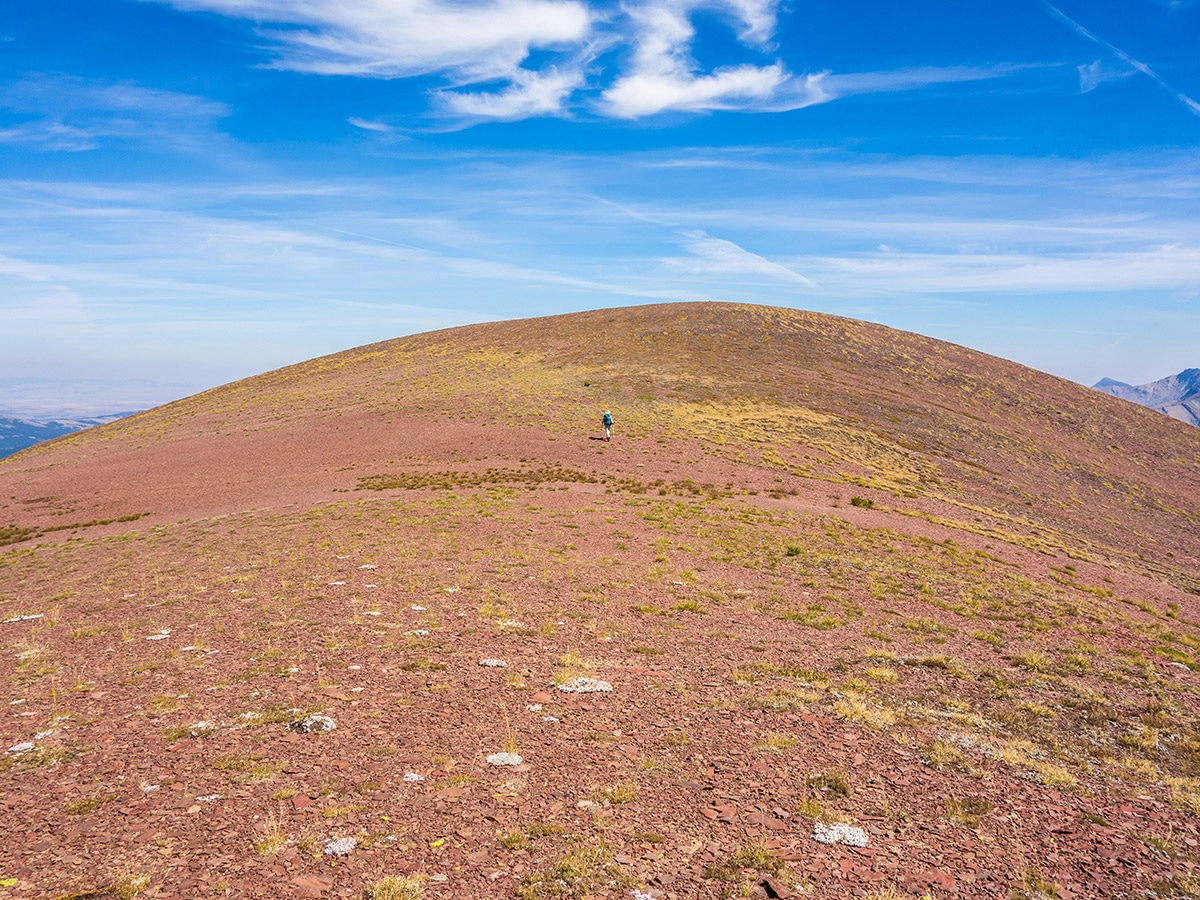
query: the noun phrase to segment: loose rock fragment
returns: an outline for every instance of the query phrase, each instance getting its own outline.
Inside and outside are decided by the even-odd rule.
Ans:
[[[31,614],[27,615],[19,615],[8,618],[4,620],[0,624],[16,623],[19,622],[39,619],[43,618],[43,614]]]
[[[424,782],[425,778],[420,773],[410,772],[403,775],[403,782],[414,783]]]
[[[158,633],[147,636],[145,640],[152,641],[157,641],[166,639],[170,637],[170,629],[163,628]]]
[[[868,835],[864,830],[844,823],[836,823],[832,825],[827,825],[823,823],[815,823],[813,838],[819,842],[826,844],[840,843],[848,846],[865,847],[868,842]]]
[[[488,658],[479,660],[478,665],[484,667],[506,668],[508,665],[506,661],[492,658]]]
[[[488,764],[495,766],[516,766],[521,764],[523,760],[519,754],[511,752],[500,752],[488,756],[486,760]]]
[[[288,724],[288,730],[296,733],[327,732],[334,730],[337,726],[335,721],[327,716],[314,714],[300,720]]]
[[[611,692],[613,689],[610,683],[588,677],[577,677],[556,686],[560,692],[571,693]]]
[[[357,840],[352,837],[346,837],[333,840],[326,845],[324,849],[324,854],[332,856],[347,856],[357,848]]]
[[[7,752],[18,755],[30,752],[34,749],[35,745],[33,741],[27,741],[16,744],[9,748]]]

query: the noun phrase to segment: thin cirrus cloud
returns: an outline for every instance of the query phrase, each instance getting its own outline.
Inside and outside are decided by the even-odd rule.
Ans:
[[[436,0],[162,0],[179,9],[210,11],[259,22],[264,36],[275,44],[278,53],[274,67],[316,74],[387,78],[440,74],[454,87],[495,82],[505,83],[499,90],[484,92],[437,91],[434,98],[446,112],[468,119],[512,120],[561,112],[567,96],[584,80],[578,50],[587,44],[593,23],[593,12],[579,0],[495,0],[467,5]],[[561,67],[549,66],[538,72],[522,66],[533,50],[575,52]],[[351,123],[368,130],[384,130],[355,122]]]
[[[447,85],[431,92],[438,113],[466,124],[487,120],[511,121],[539,116],[561,116],[585,109],[604,117],[635,120],[674,111],[693,112],[731,110],[780,112],[828,102],[850,94],[910,90],[935,84],[1005,76],[1014,69],[933,68],[873,73],[792,73],[780,59],[771,59],[779,0],[647,0],[606,7],[580,0],[493,0],[467,5],[439,0],[155,0],[186,11],[208,11],[256,22],[277,53],[272,66],[307,73],[383,78],[438,75]],[[712,15],[730,29],[747,57],[708,65],[692,56],[697,35],[693,19],[702,13]],[[367,130],[385,130],[362,119],[351,123]],[[546,63],[531,64],[534,53]]]
[[[563,109],[570,94],[580,86],[583,80],[583,73],[577,70],[560,71],[553,67],[542,73],[520,69],[513,73],[510,86],[498,92],[474,92],[444,91],[439,96],[445,111],[467,119],[487,119],[503,121],[513,121],[532,117],[559,114]]]
[[[366,131],[381,133],[390,133],[395,129],[386,123],[374,120],[368,120],[358,117],[349,117],[347,120],[349,124]]]
[[[1123,79],[1132,76],[1135,70],[1131,69],[1116,69],[1102,60],[1098,59],[1089,64],[1082,64],[1076,67],[1079,73],[1080,94],[1084,94],[1092,92],[1105,82]]]
[[[670,267],[694,274],[728,274],[759,275],[811,288],[816,286],[812,280],[788,267],[747,250],[732,241],[712,237],[701,230],[684,235],[684,245],[691,255],[685,259],[674,259],[666,261]]]
[[[0,106],[19,120],[0,131],[0,144],[23,144],[39,146],[45,149],[70,152],[92,150],[109,138],[140,140],[179,145],[211,131],[214,122],[230,112],[226,105],[202,97],[170,91],[150,89],[128,83],[98,84],[64,75],[36,75],[0,88]]]
[[[468,5],[432,0],[162,0],[179,9],[211,11],[272,26],[263,34],[277,43],[280,53],[276,66],[311,73],[393,78],[440,72],[470,82],[506,77],[518,68],[532,48],[546,48],[581,42],[590,29],[591,12],[578,0],[496,0]]]
[[[1133,69],[1149,77],[1165,90],[1172,94],[1195,115],[1200,115],[1200,102],[1177,90],[1147,64],[1139,60],[1095,34],[1047,1],[1043,0],[1043,4],[1052,15],[1082,37],[1108,51]],[[1085,93],[1099,83],[1098,79],[1093,83],[1092,79],[1100,73],[1098,62],[1086,67],[1080,67],[1081,89]]]

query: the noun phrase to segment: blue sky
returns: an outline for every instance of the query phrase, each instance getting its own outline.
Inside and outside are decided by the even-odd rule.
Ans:
[[[1007,3],[768,0],[480,0],[40,0],[0,10],[0,411],[93,413],[151,405],[290,362],[402,334],[486,320],[669,300],[714,299],[778,304],[862,318],[960,343],[1087,384],[1106,376],[1140,384],[1200,363],[1200,1],[1013,0]]]

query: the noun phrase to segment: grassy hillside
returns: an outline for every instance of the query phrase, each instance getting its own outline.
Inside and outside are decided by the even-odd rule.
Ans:
[[[97,890],[165,896],[304,894],[454,897],[721,896],[792,888],[814,897],[1197,896],[1200,730],[1195,670],[1200,666],[1200,449],[1194,429],[1085,388],[951,345],[850,320],[764,307],[683,303],[461,328],[372,345],[245,380],[0,462],[0,670],[10,707],[0,773],[6,814],[27,836],[0,849],[0,879],[15,896],[58,896]],[[865,848],[813,840],[839,824],[866,832]],[[606,681],[609,693],[561,692],[578,676]],[[605,406],[618,418],[613,442],[596,441]],[[347,857],[326,855],[328,841],[352,836],[359,844]],[[327,733],[301,727],[314,713],[337,722]],[[523,757],[515,768],[487,762],[498,751]]]

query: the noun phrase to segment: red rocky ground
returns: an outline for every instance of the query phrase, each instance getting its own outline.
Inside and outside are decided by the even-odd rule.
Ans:
[[[767,308],[697,304],[615,311],[463,329],[376,345],[241,383],[0,461],[0,678],[0,777],[6,836],[0,847],[0,896],[363,896],[403,877],[426,897],[717,897],[756,892],[815,897],[1197,897],[1200,738],[1195,669],[1200,663],[1200,438],[1183,424],[990,357],[864,324]],[[814,828],[841,822],[867,832],[865,848],[816,842]],[[570,695],[555,687],[581,675],[608,682],[612,692]],[[613,443],[595,440],[605,405],[618,417]],[[328,733],[295,730],[312,713],[337,723]],[[345,857],[326,855],[328,842],[352,836],[359,845]],[[486,763],[502,750],[522,756],[515,768]],[[598,359],[593,334],[612,335]]]

